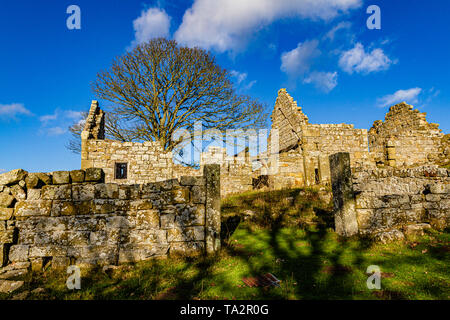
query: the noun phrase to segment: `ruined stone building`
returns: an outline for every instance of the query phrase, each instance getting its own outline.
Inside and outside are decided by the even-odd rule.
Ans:
[[[268,189],[331,184],[336,232],[342,236],[360,235],[373,237],[384,242],[404,239],[405,235],[419,233],[428,228],[442,229],[450,226],[450,139],[439,130],[438,125],[428,123],[424,114],[403,103],[391,107],[384,121],[376,121],[370,130],[356,129],[351,124],[311,124],[301,109],[285,89],[280,89],[273,112],[268,154],[250,155],[247,148],[235,155],[228,155],[224,148],[214,147],[201,154],[199,170],[174,163],[172,152],[166,152],[158,142],[122,142],[105,139],[105,114],[93,100],[82,135],[81,170],[32,173],[19,169],[0,174],[0,267],[9,264],[31,265],[31,270],[40,270],[51,261],[53,267],[66,267],[73,263],[91,265],[140,261],[153,257],[214,253],[220,249],[221,217],[221,198],[231,193],[238,193],[259,187],[263,181]]]
[[[279,143],[276,162],[262,161],[260,156],[252,157],[245,150],[234,156],[227,155],[225,148],[213,147],[201,154],[200,166],[215,163],[221,166],[221,196],[253,189],[251,183],[266,175],[265,185],[272,189],[330,184],[329,155],[348,151],[352,168],[364,167],[373,168],[380,166],[401,167],[432,163],[449,164],[449,137],[444,135],[437,125],[427,122],[425,115],[404,102],[391,107],[384,121],[376,121],[370,130],[354,128],[353,124],[312,124],[297,103],[284,89],[280,88],[271,117],[272,123],[268,146],[272,146],[271,139],[276,133]],[[178,178],[184,175],[199,176],[203,171],[173,163],[173,153],[164,151],[158,142],[120,142],[105,139],[104,128],[104,114],[97,102],[93,100],[82,136],[81,169],[100,168],[105,171],[105,181],[122,184],[138,184]],[[259,168],[255,170],[255,162],[260,162]],[[274,152],[269,147],[269,154]]]
[[[271,184],[275,188],[321,184],[328,184],[330,180],[329,156],[339,152],[348,152],[350,156],[350,163],[353,168],[360,167],[372,168],[376,166],[384,166],[401,167],[437,163],[448,164],[450,151],[448,139],[439,128],[439,124],[427,123],[426,118],[426,113],[422,113],[404,102],[391,107],[384,121],[375,121],[372,128],[368,131],[364,129],[355,129],[352,124],[311,124],[302,109],[284,89],[280,89],[272,115],[272,130],[278,130],[279,148],[279,166],[278,174],[271,177]]]

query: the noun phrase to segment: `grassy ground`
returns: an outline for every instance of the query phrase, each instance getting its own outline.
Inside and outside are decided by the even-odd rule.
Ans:
[[[431,232],[422,237],[394,244],[373,244],[355,239],[341,240],[333,233],[330,205],[322,200],[319,193],[313,190],[297,190],[262,193],[250,193],[226,199],[223,203],[223,250],[218,256],[209,258],[157,260],[141,262],[134,265],[121,266],[114,270],[105,273],[102,269],[82,270],[81,290],[69,291],[65,284],[67,277],[65,272],[48,271],[26,275],[28,283],[20,291],[31,291],[36,288],[45,288],[43,293],[30,293],[27,299],[336,299],[450,299],[450,232]],[[280,287],[264,288],[248,288],[242,281],[243,277],[255,276],[271,272],[282,281]],[[366,284],[366,268],[371,265],[378,265],[382,271],[381,290],[368,290]],[[4,295],[0,298],[12,298]]]

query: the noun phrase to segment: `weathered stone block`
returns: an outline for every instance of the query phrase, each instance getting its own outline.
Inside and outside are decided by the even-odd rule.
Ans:
[[[192,202],[196,204],[204,204],[206,201],[206,191],[204,186],[193,186],[191,190],[191,194]]]
[[[201,241],[205,240],[205,232],[204,227],[201,227],[197,226],[199,227],[195,227],[179,228],[179,227],[167,230],[167,241],[171,242],[178,241]]]
[[[163,214],[160,216],[161,226],[162,229],[167,229],[174,228],[175,226],[175,214],[171,213],[167,213],[169,214]]]
[[[204,205],[198,205],[193,207],[191,206],[187,206],[179,209],[176,218],[176,224],[182,227],[193,226],[205,226],[205,209]]]
[[[67,246],[55,245],[50,245],[40,246],[35,245],[31,246],[21,246],[24,247],[29,247],[29,252],[27,248],[28,256],[30,258],[50,257],[57,256],[68,256],[68,248]]]
[[[30,200],[40,200],[41,198],[41,189],[28,189],[27,192],[27,199]]]
[[[95,195],[97,199],[117,199],[119,196],[119,186],[116,184],[96,184],[95,187]]]
[[[17,169],[6,173],[0,174],[0,185],[8,185],[15,184],[24,179],[28,173],[28,172],[22,169]]]
[[[201,186],[205,184],[205,182],[204,177],[186,176],[181,176],[180,180],[180,184],[183,186]]]
[[[53,201],[52,206],[51,216],[66,216],[77,215],[78,213],[77,207],[75,205],[72,201],[62,201],[57,200]]]
[[[432,202],[437,202],[441,200],[441,199],[440,195],[434,194],[427,194],[425,197],[427,201]]]
[[[153,209],[153,202],[150,200],[136,200],[130,202],[130,209],[133,210],[148,210]]]
[[[207,254],[212,254],[220,250],[221,240],[220,242],[221,219],[221,215],[220,208],[221,204],[220,189],[220,165],[215,164],[204,165],[204,170],[203,174],[205,178],[206,194],[206,218],[204,234],[205,234],[206,248]]]
[[[395,229],[390,231],[385,231],[377,233],[374,237],[374,240],[380,242],[384,244],[391,242],[404,240],[404,234],[400,231]]]
[[[74,171],[70,171],[70,176],[72,183],[83,183],[85,179],[85,171],[83,170],[72,170]]]
[[[94,200],[92,205],[93,213],[96,214],[110,214],[116,212],[117,210],[114,200],[105,200],[101,199],[103,200]]]
[[[70,182],[70,172],[66,171],[56,171],[52,173],[52,180],[53,184],[58,185],[65,184],[69,184]]]
[[[64,238],[57,242],[55,242],[62,245],[65,243],[70,246],[81,247],[90,245],[90,236],[91,232],[89,231],[71,231],[67,232],[66,230],[65,238]]]
[[[94,214],[95,210],[95,207],[93,202],[91,201],[74,201],[73,203],[76,209],[76,214],[81,215],[87,215]]]
[[[39,216],[50,216],[51,212],[52,205],[52,201],[48,200],[30,200],[26,201],[21,201],[16,203],[14,211],[14,216],[18,217]]]
[[[172,190],[168,191],[167,191],[169,195],[170,199],[169,201],[171,202],[178,203],[184,203],[189,202],[189,189],[185,187],[174,187]]]
[[[128,230],[131,226],[130,227],[130,222],[126,217],[120,216],[112,216],[114,217],[110,217],[106,218],[106,229],[110,230],[111,229],[126,229]]]
[[[73,200],[78,201],[86,201],[95,199],[95,185],[87,184],[89,185],[73,185],[72,188],[72,194]]]
[[[172,257],[184,256],[196,256],[201,255],[205,253],[205,242],[201,241],[193,241],[191,242],[174,242],[170,243],[169,255]]]
[[[40,185],[39,184],[40,181],[37,175],[33,173],[29,173],[25,180],[26,186],[28,190],[36,188]]]
[[[166,230],[160,230],[156,229],[150,230],[138,230],[134,229],[136,230],[130,230],[129,235],[129,242],[132,244],[137,244],[142,245],[155,243],[158,244],[163,244],[167,243],[167,234]]]
[[[3,192],[1,193],[0,194],[0,207],[7,208],[11,206],[15,199],[14,196],[13,196],[9,194],[5,194],[7,193]]]
[[[134,221],[136,230],[137,229],[155,229],[159,228],[160,224],[159,213],[157,210],[138,210],[135,217],[131,217]]]
[[[431,226],[429,224],[425,223],[421,223],[419,224],[409,225],[405,226],[404,230],[404,234],[408,237],[409,236],[423,236],[424,234],[424,230],[432,229],[431,228]]]
[[[13,243],[14,239],[14,230],[7,230],[5,231],[0,231],[0,244],[8,244]]]
[[[87,168],[85,172],[85,181],[88,182],[102,182],[104,179],[104,174],[102,169],[98,168]]]
[[[155,244],[147,245],[132,245],[126,244],[128,245],[121,245],[119,252],[118,263],[124,263],[135,262],[149,259],[155,257],[164,256],[168,253],[169,248],[168,244],[159,245]]]
[[[14,197],[17,201],[21,201],[26,200],[27,196],[26,192],[18,185],[15,185],[11,187],[11,192]]]
[[[47,185],[51,185],[53,180],[51,176],[51,175],[44,173],[34,173],[34,175],[36,175],[43,184]]]
[[[335,220],[336,232],[340,235],[348,237],[358,233],[358,225],[356,217],[354,192],[352,182],[352,176],[350,164],[350,157],[349,153],[339,153],[329,156],[333,196],[335,212]]]
[[[61,185],[57,186],[45,186],[42,188],[41,195],[41,199],[46,200],[71,200],[72,198],[72,186],[70,185]]]
[[[9,260],[12,262],[19,262],[28,261],[29,253],[29,246],[27,245],[14,245],[10,247],[9,256]]]

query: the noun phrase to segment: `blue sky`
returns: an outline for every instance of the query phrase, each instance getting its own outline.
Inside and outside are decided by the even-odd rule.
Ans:
[[[98,71],[108,68],[113,58],[124,53],[135,44],[155,36],[166,36],[188,46],[198,45],[213,52],[219,64],[233,72],[236,84],[241,92],[259,99],[272,109],[279,89],[285,87],[303,109],[312,123],[353,123],[358,128],[370,128],[374,120],[383,119],[389,105],[405,100],[427,114],[428,121],[439,123],[444,133],[450,133],[450,62],[450,27],[448,23],[449,1],[398,0],[394,1],[332,0],[222,0],[160,1],[106,0],[96,1],[74,0],[19,1],[2,1],[0,13],[0,132],[0,170],[23,168],[30,171],[48,171],[80,168],[80,156],[64,148],[69,138],[67,127],[79,119],[79,112],[87,110],[94,96],[89,86]],[[75,4],[81,9],[81,29],[69,30],[66,25],[67,7]],[[368,30],[366,21],[370,15],[365,12],[370,5],[378,5],[381,10],[381,30]]]

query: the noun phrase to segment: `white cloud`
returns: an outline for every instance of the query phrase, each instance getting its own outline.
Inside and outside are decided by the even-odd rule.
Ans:
[[[247,77],[247,73],[242,73],[235,70],[231,70],[230,73],[232,77],[236,78],[236,81],[239,86]]]
[[[245,72],[240,72],[235,70],[231,70],[230,73],[232,77],[236,79],[236,82],[238,89],[239,92],[244,92],[249,90],[255,85],[257,81],[255,80],[249,81],[251,82],[246,83],[246,78],[247,80],[248,74]]]
[[[264,27],[279,19],[290,17],[295,17],[303,19],[307,19],[328,21],[343,13],[361,6],[363,0],[276,0],[195,0],[192,6],[184,14],[182,22],[174,36],[179,43],[191,46],[197,46],[207,49],[214,49],[220,52],[238,49],[245,45],[247,39]]]
[[[253,80],[251,81],[246,85],[244,86],[243,90],[246,91],[250,90],[257,82],[257,80]]]
[[[80,123],[84,122],[84,119],[82,119],[82,113],[84,112],[79,111],[69,110],[65,110],[55,109],[54,114],[44,115],[38,118],[40,119],[42,125],[41,128],[41,132],[51,136],[55,136],[64,134],[68,132],[67,127],[73,124],[74,120]]]
[[[318,89],[323,91],[327,93],[333,90],[337,85],[338,84],[337,79],[338,73],[337,75],[337,72],[330,73],[332,72],[315,72],[317,71],[313,72],[307,77],[302,82],[307,83],[314,84]]]
[[[39,119],[42,123],[47,124],[48,122],[56,120],[58,117],[58,113],[55,109],[55,113],[50,115],[46,115],[39,117]]]
[[[422,89],[417,87],[405,90],[399,90],[392,94],[384,96],[384,97],[378,99],[378,106],[381,107],[385,107],[395,105],[396,103],[403,102],[403,101],[411,104],[415,104],[418,103],[418,97],[422,91]]]
[[[168,37],[170,33],[170,25],[171,19],[169,15],[163,9],[155,8],[149,8],[148,10],[142,11],[140,16],[133,21],[133,26],[135,34],[135,38],[132,43],[131,47],[147,41],[153,38],[160,37]]]
[[[339,65],[346,73],[352,74],[353,72],[367,74],[372,72],[376,72],[388,69],[393,62],[384,54],[383,50],[379,48],[375,49],[370,52],[366,52],[364,47],[361,43],[357,43],[354,48],[347,51],[342,54],[339,60]]]
[[[306,73],[309,69],[313,59],[321,54],[320,50],[318,48],[318,40],[312,40],[311,41],[307,41],[298,44],[296,48],[290,51],[282,53],[281,58],[282,63],[280,69],[284,72],[290,76],[294,77],[302,75]]]
[[[352,24],[351,23],[347,21],[342,21],[344,22],[341,22],[334,27],[325,35],[325,39],[334,40],[336,33],[341,30],[350,29]]]
[[[55,136],[65,134],[67,131],[68,130],[60,127],[51,127],[46,129],[48,135]]]
[[[29,116],[33,115],[29,110],[25,108],[23,104],[19,103],[13,103],[11,104],[0,104],[0,118],[5,119],[15,119],[17,115],[29,115]]]

